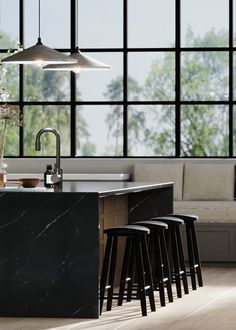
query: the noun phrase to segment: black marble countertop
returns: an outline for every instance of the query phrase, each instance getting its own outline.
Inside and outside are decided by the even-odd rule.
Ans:
[[[85,181],[63,181],[62,187],[58,187],[54,189],[48,189],[44,188],[42,182],[39,187],[35,188],[6,188],[0,189],[0,193],[7,192],[12,192],[19,193],[26,192],[51,193],[55,192],[58,193],[97,193],[100,197],[112,195],[116,195],[130,193],[140,191],[151,190],[156,189],[173,186],[173,182],[166,182],[162,183],[154,182],[124,182],[90,181],[89,182]]]
[[[173,182],[162,183],[152,182],[81,182],[70,181],[66,182],[63,182],[62,192],[88,192],[97,193],[101,196],[113,195],[124,194],[128,192],[134,192],[155,189],[172,186]]]

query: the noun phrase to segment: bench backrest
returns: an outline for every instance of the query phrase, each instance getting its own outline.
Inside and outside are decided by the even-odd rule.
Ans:
[[[236,165],[232,163],[227,164],[197,163],[172,163],[150,164],[143,163],[135,164],[133,176],[135,181],[153,181],[157,182],[174,181],[174,201],[185,200],[217,200],[221,201],[228,200],[233,200],[236,195],[236,188],[235,190],[236,182]]]

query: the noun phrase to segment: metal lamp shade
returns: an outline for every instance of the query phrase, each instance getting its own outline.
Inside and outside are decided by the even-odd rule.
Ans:
[[[69,56],[63,54],[42,44],[41,40],[39,37],[38,40],[37,44],[24,50],[17,53],[9,56],[1,60],[2,63],[23,64],[33,64],[44,65],[51,64],[76,63],[76,60]]]
[[[78,48],[79,47],[77,47],[75,52],[70,56],[70,58],[76,60],[76,63],[72,64],[50,64],[43,67],[44,70],[51,70],[68,71],[72,71],[79,72],[82,70],[102,70],[111,69],[111,66],[95,59],[86,55],[82,54]]]

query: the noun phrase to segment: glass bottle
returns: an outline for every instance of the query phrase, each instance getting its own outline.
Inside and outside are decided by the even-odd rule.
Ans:
[[[47,165],[46,170],[44,174],[44,186],[47,188],[53,188],[54,186],[52,179],[53,171],[53,170],[51,165]]]

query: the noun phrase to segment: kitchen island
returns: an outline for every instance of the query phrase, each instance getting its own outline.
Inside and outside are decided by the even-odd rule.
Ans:
[[[98,296],[99,280],[99,254],[102,261],[105,241],[102,231],[106,228],[173,212],[173,183],[109,182],[69,182],[64,182],[61,189],[49,190],[45,192],[34,190],[0,190],[0,317],[40,317],[95,318],[99,316]]]

